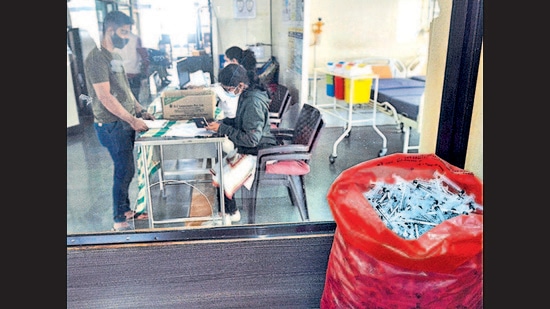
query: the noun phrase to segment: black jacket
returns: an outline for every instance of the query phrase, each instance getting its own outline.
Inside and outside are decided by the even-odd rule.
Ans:
[[[259,149],[270,146],[276,145],[276,141],[270,131],[269,112],[268,108],[269,100],[266,92],[258,89],[254,89],[245,91],[240,95],[236,112],[236,116],[231,123],[222,122],[219,127],[218,134],[225,135],[234,143],[238,153],[257,155]]]

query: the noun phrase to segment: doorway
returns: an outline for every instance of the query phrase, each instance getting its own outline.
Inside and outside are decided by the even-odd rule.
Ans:
[[[136,28],[145,48],[165,49],[173,62],[186,57],[197,56],[206,54],[211,55],[211,35],[210,0],[129,0],[132,7],[132,15],[136,23]]]

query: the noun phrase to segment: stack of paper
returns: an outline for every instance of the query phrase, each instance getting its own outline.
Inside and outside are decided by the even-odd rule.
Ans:
[[[144,120],[149,129],[154,129],[161,128],[169,121],[167,120]]]
[[[213,132],[208,130],[204,128],[198,128],[194,122],[188,123],[177,123],[170,127],[170,129],[166,132],[165,136],[169,136],[190,137],[198,137],[196,136],[206,137],[211,136]]]

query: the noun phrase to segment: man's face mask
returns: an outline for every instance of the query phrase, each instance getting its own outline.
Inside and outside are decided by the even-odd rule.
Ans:
[[[116,31],[112,37],[111,37],[114,47],[117,48],[122,49],[129,41],[129,39],[124,39],[117,35]]]

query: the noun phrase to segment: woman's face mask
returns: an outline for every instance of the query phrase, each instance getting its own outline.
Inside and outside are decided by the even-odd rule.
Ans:
[[[222,86],[226,93],[229,98],[236,98],[238,97],[240,93],[237,94],[236,91],[238,91],[239,87]]]
[[[228,97],[231,99],[233,99],[238,98],[239,94],[235,94],[234,92],[227,92]]]

